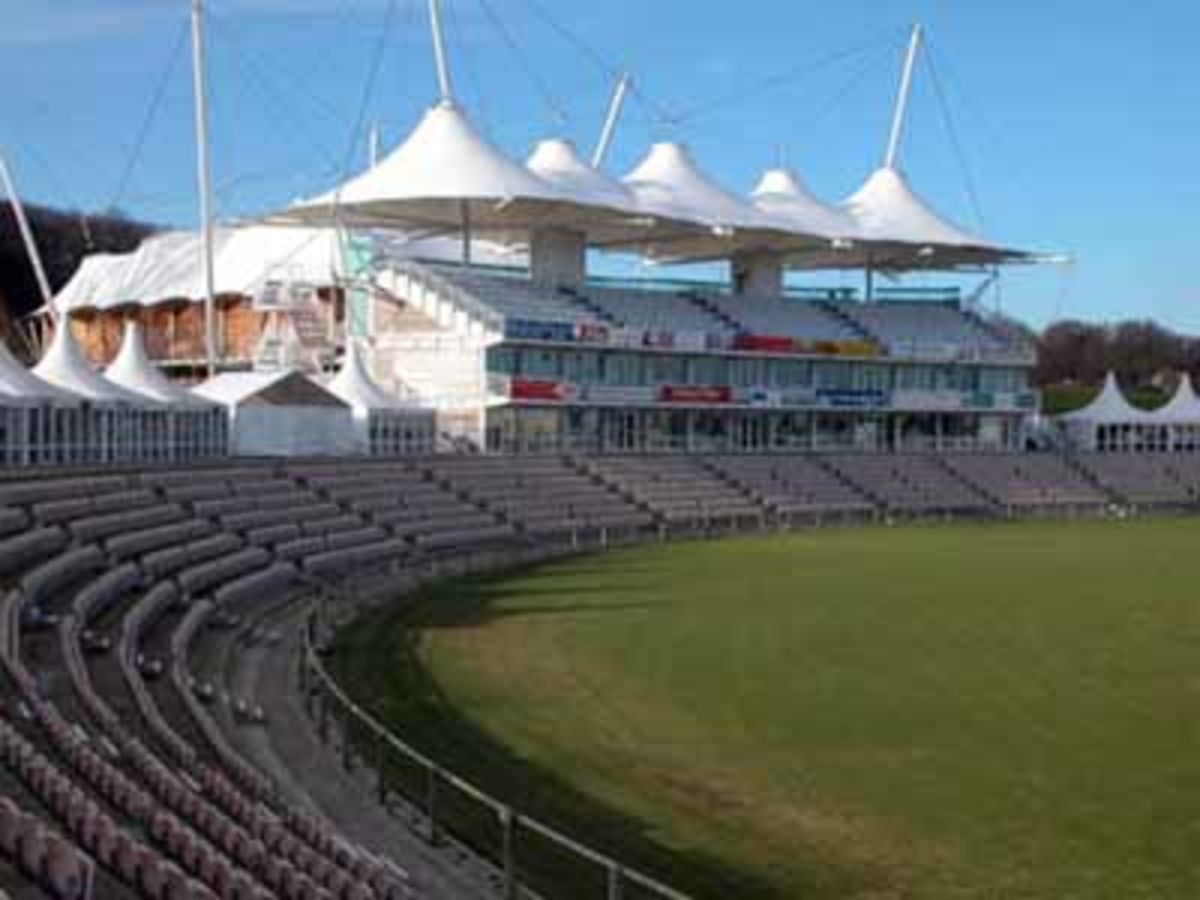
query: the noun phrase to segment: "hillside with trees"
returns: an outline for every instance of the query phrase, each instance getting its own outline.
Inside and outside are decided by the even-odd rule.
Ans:
[[[58,290],[70,278],[85,255],[96,252],[127,252],[137,247],[144,237],[155,230],[152,226],[131,220],[119,214],[91,215],[27,205],[26,211],[43,259],[52,288]],[[22,243],[15,218],[6,201],[0,201],[0,335],[3,335],[4,323],[33,311],[41,304],[37,283]]]

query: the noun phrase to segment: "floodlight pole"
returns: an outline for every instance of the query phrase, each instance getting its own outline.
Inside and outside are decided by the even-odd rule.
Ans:
[[[12,207],[24,247],[34,273],[42,299],[51,316],[55,316],[52,304],[53,296],[36,240],[4,157],[0,154],[0,181]]]
[[[884,164],[885,168],[894,169],[897,161],[905,127],[916,62],[920,52],[923,36],[923,27],[919,23],[914,25],[904,65]]]
[[[617,83],[612,96],[602,131],[592,158],[592,167],[598,170],[602,168],[615,135],[615,131],[620,119],[631,83],[631,76],[627,73],[622,73]]]
[[[440,99],[443,104],[452,104],[454,100],[452,85],[445,44],[441,12],[441,0],[429,0],[429,13],[439,89]]]
[[[211,166],[209,153],[208,108],[205,57],[203,0],[192,0],[191,4],[195,124],[197,144],[197,168],[202,246],[201,251],[205,293],[204,319],[207,375],[211,378],[216,375],[217,361],[216,332],[214,242],[211,201]]]

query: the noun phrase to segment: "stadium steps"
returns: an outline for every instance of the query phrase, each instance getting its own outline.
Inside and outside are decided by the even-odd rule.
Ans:
[[[1084,480],[1112,502],[1121,505],[1134,505],[1131,500],[1123,495],[1113,486],[1106,483],[1073,454],[1067,453],[1059,453],[1068,468],[1080,475]]]
[[[875,507],[877,513],[885,513],[888,505],[879,497],[851,478],[838,467],[831,457],[816,455],[807,457],[815,464],[832,476],[866,502]]]
[[[621,327],[622,323],[606,310],[575,288],[563,287],[559,291],[563,297],[593,316],[599,321],[614,327]]]
[[[650,516],[656,526],[666,525],[666,517],[654,508],[651,503],[640,498],[625,484],[614,476],[609,476],[594,467],[586,460],[573,457],[569,457],[573,466],[582,474],[586,475],[595,483],[604,485],[608,490],[621,498],[627,504],[638,511]]]
[[[988,491],[981,485],[972,480],[947,462],[941,454],[933,454],[932,458],[939,467],[957,481],[985,501],[992,507],[994,512],[999,513],[1004,509],[1004,505],[998,497]]]
[[[689,292],[682,294],[688,299],[707,313],[723,322],[726,326],[736,332],[747,332],[751,330],[743,323],[722,309],[709,298],[699,293]]]
[[[824,300],[815,300],[816,305],[829,315],[844,325],[863,340],[871,342],[881,347],[886,347],[886,343],[871,329],[864,323],[847,312],[837,304]]]

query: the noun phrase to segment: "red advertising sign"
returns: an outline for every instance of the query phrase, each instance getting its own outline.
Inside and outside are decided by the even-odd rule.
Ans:
[[[733,398],[732,388],[725,386],[667,386],[663,387],[660,394],[660,401],[667,403],[726,404],[731,403]]]
[[[568,390],[566,385],[560,382],[519,378],[513,378],[510,384],[510,398],[518,400],[561,402],[567,399]]]

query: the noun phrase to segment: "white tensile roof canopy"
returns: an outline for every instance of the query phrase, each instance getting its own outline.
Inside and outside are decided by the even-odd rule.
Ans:
[[[561,188],[505,155],[477,131],[461,108],[446,100],[429,109],[407,140],[377,165],[326,194],[293,205],[275,217],[284,222],[339,224],[349,227],[389,227],[452,233],[466,228],[475,233],[521,240],[533,228],[564,228],[589,233],[596,229],[610,228],[633,216],[633,210],[611,205],[612,196],[603,200],[576,184],[572,190]]]

